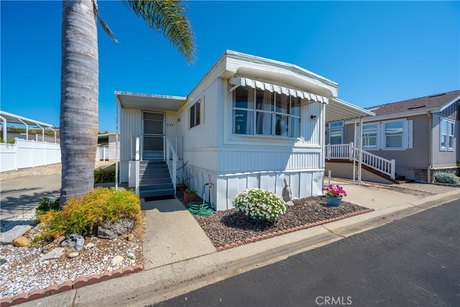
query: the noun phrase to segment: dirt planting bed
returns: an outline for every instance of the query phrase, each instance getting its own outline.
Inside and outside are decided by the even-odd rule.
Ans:
[[[286,212],[274,223],[252,220],[233,209],[215,212],[213,215],[206,217],[193,215],[218,250],[221,250],[283,234],[294,231],[311,227],[356,215],[372,211],[372,209],[367,208],[343,201],[339,207],[330,207],[326,206],[326,199],[322,196],[294,200],[294,206],[287,206]]]

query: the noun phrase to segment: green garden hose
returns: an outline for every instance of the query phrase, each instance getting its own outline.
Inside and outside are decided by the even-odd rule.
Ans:
[[[195,201],[189,203],[189,207],[188,210],[190,213],[202,216],[208,216],[212,214],[213,214],[214,210],[207,204],[208,203]]]

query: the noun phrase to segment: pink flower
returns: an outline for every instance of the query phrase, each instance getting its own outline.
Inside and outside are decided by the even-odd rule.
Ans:
[[[339,185],[332,184],[327,186],[326,186],[322,189],[325,191],[328,196],[336,197],[340,197],[347,196],[347,194],[343,187]]]

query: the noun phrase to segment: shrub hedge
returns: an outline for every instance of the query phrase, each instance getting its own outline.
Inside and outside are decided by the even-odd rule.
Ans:
[[[97,183],[110,183],[115,182],[115,169],[114,167],[110,167],[108,168],[104,168],[96,169],[94,172],[94,182]]]
[[[455,184],[459,184],[459,180],[458,179],[454,174],[442,172],[441,172],[434,174],[435,182],[438,183]]]
[[[62,210],[51,210],[39,216],[39,220],[47,225],[45,229],[42,233],[43,240],[49,240],[72,233],[77,233],[86,236],[96,234],[98,226],[107,221],[116,221],[123,218],[133,219],[135,223],[138,223],[140,218],[140,202],[139,198],[134,192],[127,190],[116,190],[109,188],[96,188],[91,192],[78,199],[74,198],[70,199],[65,205]]]

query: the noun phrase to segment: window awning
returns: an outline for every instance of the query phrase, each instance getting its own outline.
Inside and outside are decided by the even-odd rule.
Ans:
[[[230,84],[237,86],[247,86],[253,88],[270,91],[271,92],[275,92],[279,94],[284,94],[289,96],[298,97],[312,101],[323,103],[328,103],[328,99],[325,97],[311,93],[288,88],[285,87],[251,79],[242,77],[234,77],[230,79]]]

